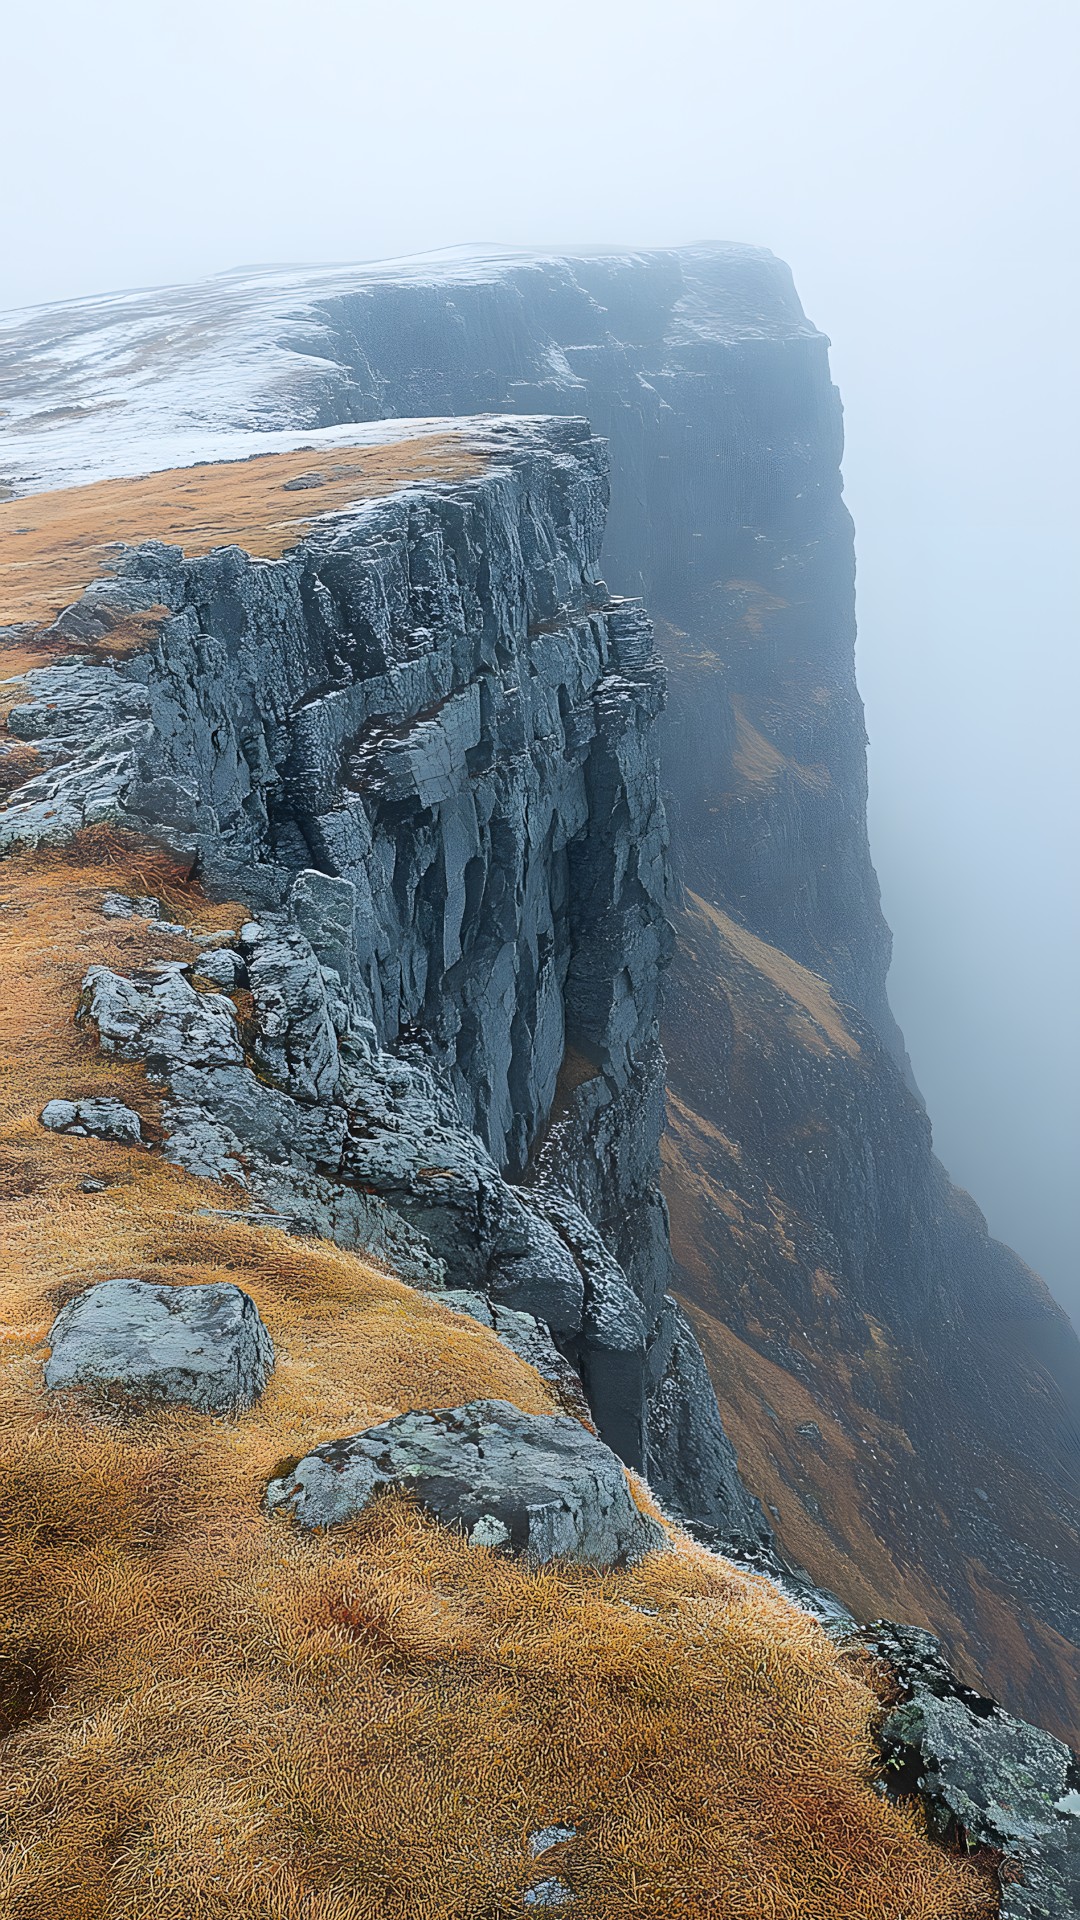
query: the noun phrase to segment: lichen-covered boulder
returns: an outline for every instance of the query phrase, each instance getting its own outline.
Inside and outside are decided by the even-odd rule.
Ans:
[[[142,1128],[139,1114],[116,1100],[105,1098],[89,1098],[77,1101],[54,1099],[47,1103],[40,1116],[42,1124],[49,1130],[84,1137],[88,1136],[125,1144],[139,1144],[142,1139]]]
[[[1080,1913],[1080,1759],[1047,1731],[1018,1720],[958,1680],[945,1659],[939,1641],[923,1630],[878,1620],[860,1631],[856,1638],[892,1667],[906,1697],[885,1719],[880,1736],[885,1760],[916,1780],[934,1830],[945,1837],[957,1824],[970,1841],[997,1849],[1020,1870],[1002,1881],[1000,1912],[1004,1920],[1069,1920]]]
[[[444,1410],[412,1412],[317,1449],[268,1486],[267,1503],[271,1510],[291,1514],[305,1528],[325,1527],[355,1517],[383,1490],[400,1487],[474,1544],[514,1552],[538,1563],[561,1559],[599,1565],[624,1564],[667,1544],[663,1530],[636,1507],[622,1466],[612,1451],[571,1416],[532,1416],[503,1401],[487,1399]]]
[[[136,1400],[182,1402],[209,1413],[229,1414],[250,1406],[259,1396],[273,1367],[273,1344],[254,1303],[239,1287],[226,1283],[179,1287],[118,1277],[90,1287],[63,1306],[50,1331],[51,1354],[44,1371],[48,1389],[77,1388],[115,1394]]]

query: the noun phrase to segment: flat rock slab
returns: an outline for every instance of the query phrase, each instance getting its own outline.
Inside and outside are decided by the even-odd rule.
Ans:
[[[111,1099],[90,1098],[78,1101],[55,1099],[47,1103],[40,1116],[41,1122],[47,1129],[83,1137],[92,1137],[127,1144],[141,1144],[142,1128],[139,1115],[121,1103]]]
[[[51,1355],[44,1370],[48,1389],[79,1388],[119,1394],[136,1400],[182,1402],[209,1413],[229,1414],[250,1406],[260,1395],[273,1365],[273,1345],[253,1301],[239,1287],[226,1283],[184,1287],[117,1278],[90,1287],[64,1306],[50,1330]]]
[[[317,1449],[268,1486],[267,1503],[271,1510],[289,1513],[305,1528],[326,1527],[356,1517],[381,1491],[400,1487],[474,1544],[516,1553],[538,1564],[561,1559],[604,1566],[627,1563],[667,1544],[663,1530],[635,1507],[623,1467],[612,1451],[572,1417],[530,1415],[503,1401],[488,1399],[445,1410],[412,1412]]]

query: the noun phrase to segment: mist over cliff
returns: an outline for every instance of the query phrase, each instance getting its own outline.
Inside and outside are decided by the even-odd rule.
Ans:
[[[670,1058],[666,1180],[680,1292],[710,1362],[712,1389],[663,1300],[668,1250],[654,1191],[661,1066],[653,1035],[660,896],[657,829],[625,746],[585,759],[592,851],[579,850],[576,800],[563,800],[527,855],[492,840],[458,792],[517,748],[486,665],[471,692],[459,662],[426,691],[407,648],[371,712],[331,689],[361,612],[328,562],[300,592],[312,665],[298,733],[242,752],[266,813],[266,848],[237,811],[237,858],[319,868],[368,888],[367,865],[395,873],[394,906],[365,908],[402,981],[369,985],[385,1041],[419,1020],[453,1078],[458,1105],[504,1174],[567,1188],[617,1256],[646,1315],[611,1376],[610,1430],[692,1516],[736,1499],[711,1396],[789,1553],[860,1610],[906,1614],[943,1630],[971,1672],[1057,1725],[1076,1708],[1073,1470],[1078,1357],[1061,1312],[938,1165],[885,989],[891,948],[866,837],[865,735],[855,678],[853,529],[841,496],[842,421],[824,337],[806,320],[787,269],[762,249],[722,247],[580,254],[469,253],[382,267],[264,274],[29,315],[5,335],[11,398],[5,456],[15,489],[291,444],[350,422],[476,412],[585,415],[610,446],[610,497],[601,561],[611,587],[647,597],[668,671],[660,771],[670,823],[675,941],[665,1038]],[[188,719],[154,724],[177,764],[149,764],[125,805],[152,809],[172,789],[178,829],[199,832],[199,793],[233,777],[211,771],[234,690],[198,724],[217,745],[189,796],[187,767],[206,755]],[[544,905],[504,988],[481,974],[500,887],[530,888],[541,872]],[[605,1394],[586,1321],[548,1304],[544,1316]],[[615,714],[648,656],[614,613]],[[985,1605],[989,1588],[1025,1636],[1024,1670]],[[353,782],[369,813],[361,840],[334,794]],[[568,753],[577,754],[576,693],[559,695]],[[476,987],[459,933],[480,913]],[[159,571],[145,591],[175,609],[178,587]],[[230,842],[218,827],[200,856],[214,867]],[[42,432],[39,394],[67,403]],[[174,667],[182,711],[199,675]],[[597,837],[606,806],[615,807],[610,848]],[[629,1355],[645,1354],[629,1403]],[[195,592],[211,621],[218,589]],[[547,872],[565,843],[568,877]],[[447,822],[431,840],[424,808]],[[372,670],[393,665],[378,640]],[[133,354],[153,379],[132,381]]]
[[[372,260],[466,240],[674,245],[721,235],[767,244],[791,263],[807,309],[832,337],[834,371],[848,407],[846,479],[858,530],[862,619],[860,671],[871,739],[871,833],[896,947],[893,991],[949,1171],[990,1209],[991,1222],[1078,1312],[1069,1190],[1075,1178],[1077,1035],[1069,1023],[1078,936],[1065,885],[1077,799],[1068,717],[1076,698],[1070,553],[1080,505],[1073,448],[1080,428],[1075,359],[1077,141],[1072,85],[1080,20],[1069,0],[1038,0],[1023,10],[921,0],[886,16],[853,0],[776,0],[769,8],[554,0],[541,23],[489,0],[465,0],[452,16],[431,0],[403,0],[392,18],[336,0],[314,0],[304,14],[195,0],[179,20],[117,0],[95,16],[60,0],[13,20],[6,43],[8,139],[35,158],[4,218],[0,308],[199,277],[252,261]],[[184,103],[184,142],[158,138],[162,76],[170,74]],[[602,109],[583,113],[581,93],[603,74]],[[128,130],[125,142],[100,139],[101,117]],[[38,138],[41,99],[50,100],[50,139]]]
[[[377,1839],[364,1768],[347,1767],[327,1836],[358,1878],[357,1920],[415,1857],[427,1914],[472,1913],[479,1885],[623,1910],[618,1848],[568,1817],[589,1786],[590,1733],[559,1743],[526,1707],[535,1655],[478,1730],[488,1670],[452,1623],[480,1580],[517,1560],[526,1632],[573,1601],[576,1567],[619,1609],[624,1578],[667,1581],[679,1633],[688,1596],[747,1601],[771,1714],[794,1694],[815,1717],[812,1764],[864,1728],[794,1836],[793,1886],[817,1848],[850,1904],[871,1903],[895,1798],[918,1792],[930,1819],[897,1866],[952,1910],[1058,1920],[1076,1885],[1075,1761],[1063,1743],[1079,1713],[1075,1476],[1080,1352],[1051,1296],[945,1174],[885,990],[891,947],[867,840],[865,735],[854,671],[854,531],[841,494],[842,423],[824,338],[806,318],[785,265],[760,248],[482,252],[363,268],[280,270],[37,311],[6,329],[0,836],[5,922],[0,1171],[14,1226],[1,1258],[17,1336],[0,1376],[19,1461],[1,1532],[17,1611],[0,1696],[19,1766],[18,1836],[62,1769],[89,1688],[129,1714],[115,1747],[130,1778],[161,1670],[188,1695],[170,1750],[181,1779],[255,1782],[262,1809],[293,1807],[244,1704],[245,1761],[205,1749],[235,1671],[279,1686],[280,1634],[238,1658],[244,1606],[293,1610],[305,1645],[304,1579],[326,1582],[335,1639],[301,1677],[284,1651],[291,1744],[373,1734],[370,1705],[344,1707],[341,1660],[367,1689],[402,1671],[420,1791],[443,1791],[430,1737],[477,1754],[444,1855],[465,1873],[466,1905],[430,1878],[432,1848],[391,1792]],[[82,1794],[91,1842],[74,1869],[67,1835],[16,1852],[15,1882],[33,1900],[50,1873],[109,1912],[109,1772],[91,1763]],[[402,1619],[437,1619],[439,1685],[465,1656],[469,1723],[430,1705]],[[692,1804],[722,1777],[743,1809],[761,1733],[706,1767],[692,1715]],[[267,1904],[263,1828],[229,1819],[229,1882]],[[113,1593],[142,1592],[144,1547],[174,1501],[165,1592],[110,1619]],[[208,1814],[192,1804],[155,1858],[190,1885]],[[527,1849],[501,1712],[532,1725]],[[654,1890],[698,1870],[666,1816]],[[327,1872],[302,1810],[285,1884]],[[739,1653],[708,1610],[698,1623],[722,1663],[726,1728]],[[210,1655],[160,1634],[192,1609],[215,1616]],[[604,1757],[654,1733],[638,1708],[612,1711]],[[71,1529],[93,1548],[70,1638]],[[649,1806],[621,1759],[598,1805]],[[679,1786],[681,1734],[654,1776],[662,1810]],[[22,1544],[45,1496],[44,1565]],[[194,1543],[209,1525],[224,1529],[211,1571]],[[852,1804],[833,1832],[825,1813],[841,1780]],[[557,1876],[537,1879],[537,1848],[560,1847]],[[566,1747],[557,1808],[544,1769]],[[766,1899],[786,1865],[750,1872]],[[869,1858],[842,1869],[870,1818]],[[793,1683],[773,1670],[792,1633]],[[573,1633],[575,1676],[595,1670]]]

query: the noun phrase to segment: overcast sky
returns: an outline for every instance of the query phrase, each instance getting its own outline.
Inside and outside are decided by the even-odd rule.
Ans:
[[[464,0],[94,0],[11,9],[4,28],[4,191],[0,223],[0,307],[183,279],[255,262],[361,260],[462,242],[663,244],[727,238],[765,244],[790,261],[808,313],[830,334],[848,422],[847,488],[858,532],[861,680],[871,733],[872,839],[897,949],[891,988],[947,1166],[1080,1318],[1074,1220],[1080,1165],[1077,887],[1074,864],[1078,711],[1076,575],[1080,450],[1077,379],[1077,100],[1080,6],[1062,0]]]

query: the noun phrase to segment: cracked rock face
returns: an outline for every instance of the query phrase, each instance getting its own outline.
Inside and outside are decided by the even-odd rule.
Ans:
[[[45,1366],[45,1385],[51,1390],[73,1388],[117,1395],[136,1402],[157,1401],[182,1402],[210,1414],[231,1414],[251,1406],[263,1390],[274,1363],[273,1345],[253,1301],[239,1287],[223,1283],[186,1287],[115,1278],[90,1287],[63,1307],[49,1332],[51,1355]]]
[[[635,1507],[623,1467],[611,1450],[570,1417],[528,1415],[502,1401],[477,1401],[449,1410],[409,1413],[360,1434],[322,1446],[267,1488],[270,1510],[288,1513],[304,1528],[329,1526],[355,1517],[382,1490],[402,1487],[446,1524],[462,1531],[471,1544],[513,1552],[539,1564],[559,1559],[604,1566],[624,1564],[666,1544],[662,1529]]]
[[[167,1083],[165,1154],[200,1176],[234,1181],[295,1222],[387,1262],[407,1281],[483,1292],[496,1311],[532,1315],[583,1380],[599,1426],[629,1464],[652,1475],[673,1507],[721,1525],[731,1502],[744,1507],[730,1448],[715,1453],[714,1396],[702,1369],[679,1408],[679,1382],[666,1366],[678,1333],[658,1151],[664,1104],[657,996],[671,941],[664,910],[668,876],[656,733],[664,685],[648,619],[638,603],[612,598],[596,570],[607,505],[605,452],[583,420],[472,423],[469,442],[487,461],[472,480],[371,500],[313,523],[293,549],[270,564],[233,547],[192,559],[157,542],[133,549],[61,619],[66,631],[114,606],[168,609],[145,650],[100,667],[74,661],[29,673],[12,731],[37,745],[41,766],[0,811],[0,847],[63,838],[98,819],[151,834],[194,860],[207,887],[245,901],[252,917],[235,942],[192,942],[192,963],[170,961],[126,977],[97,966],[86,975],[81,1017],[96,1023],[102,1044]],[[160,900],[112,894],[105,914],[160,922]],[[242,1032],[229,993],[249,987],[254,1013]]]
[[[958,1824],[972,1841],[998,1849],[1022,1871],[1022,1879],[1003,1876],[1001,1911],[1006,1920],[1068,1920],[1080,1912],[1080,1762],[1065,1744],[1039,1728],[1018,1720],[956,1679],[933,1636],[915,1628],[875,1621],[858,1638],[892,1666],[907,1697],[885,1718],[880,1737],[887,1765],[911,1775],[928,1808],[932,1826],[945,1836]]]

